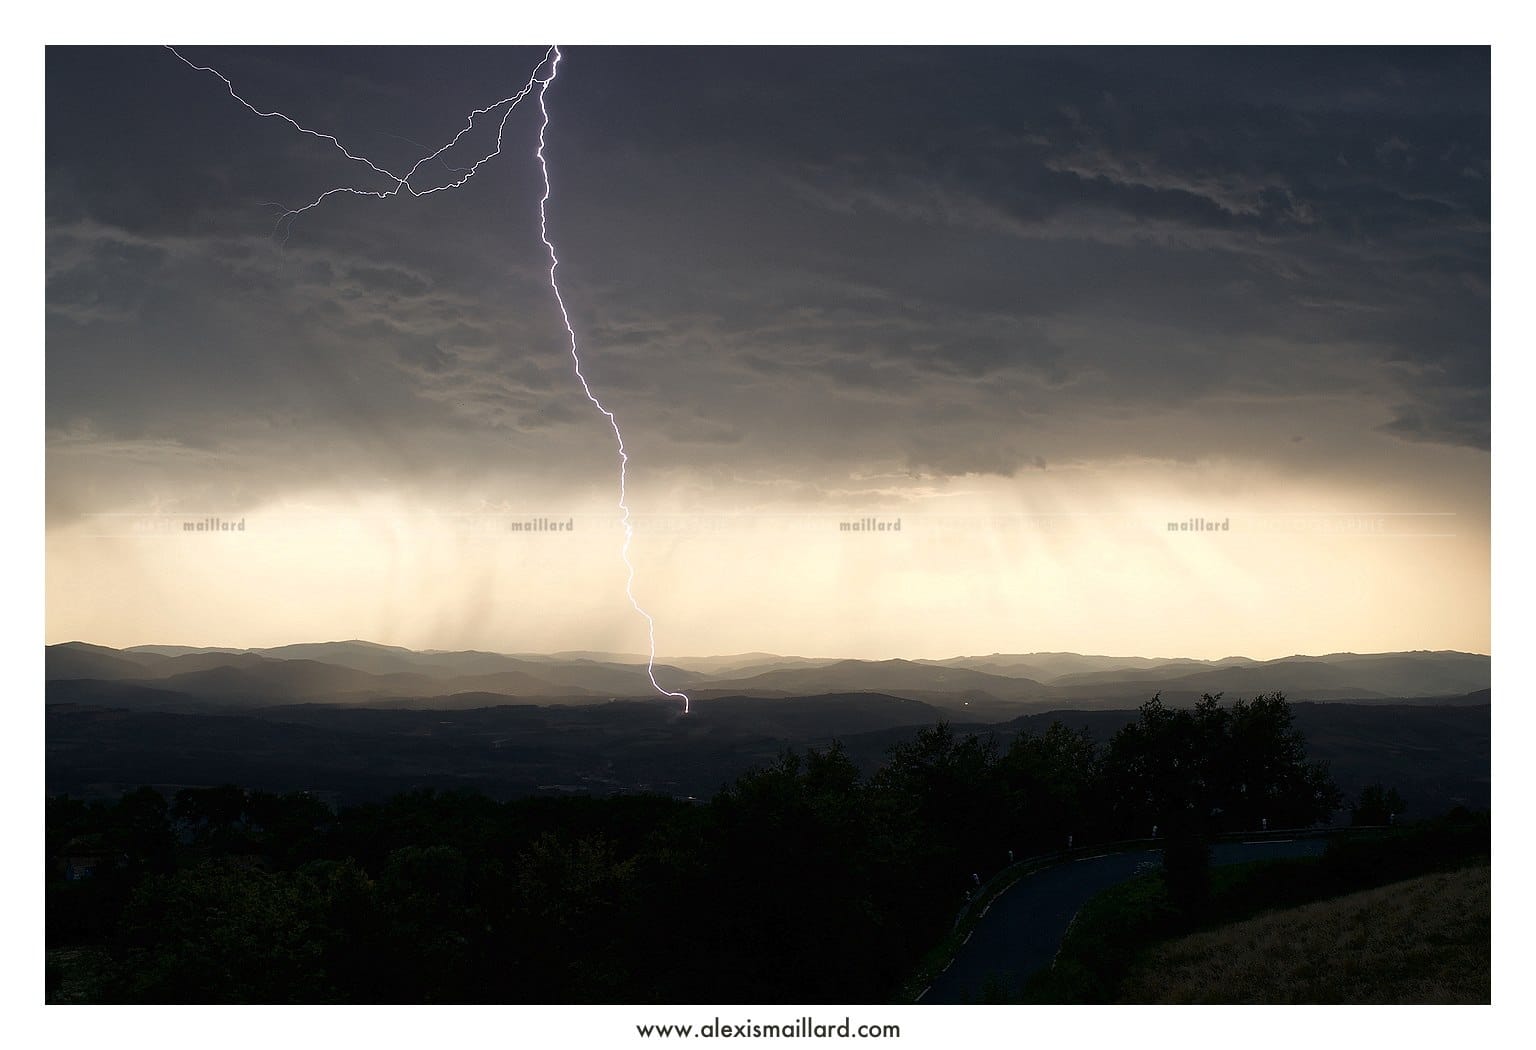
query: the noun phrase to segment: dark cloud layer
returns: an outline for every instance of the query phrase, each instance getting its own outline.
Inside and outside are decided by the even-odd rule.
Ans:
[[[841,488],[880,472],[1001,475],[1144,456],[1184,459],[1212,449],[1280,471],[1346,459],[1354,470],[1409,469],[1423,447],[1488,448],[1489,61],[1486,49],[568,49],[550,98],[551,224],[562,254],[562,277],[595,387],[620,415],[639,469]],[[333,476],[415,482],[462,475],[608,476],[612,447],[574,385],[537,238],[536,108],[525,104],[507,124],[507,151],[458,190],[419,199],[338,198],[301,217],[281,244],[273,204],[301,204],[335,183],[388,188],[326,145],[240,108],[217,81],[158,49],[50,49],[48,61],[48,404],[51,500],[56,510],[103,509],[181,485],[261,498]],[[218,66],[253,103],[285,110],[398,171],[456,132],[469,109],[513,93],[537,64],[543,49],[186,49],[189,59]],[[423,173],[447,181],[490,133],[485,130]],[[1296,442],[1347,402],[1352,433]]]

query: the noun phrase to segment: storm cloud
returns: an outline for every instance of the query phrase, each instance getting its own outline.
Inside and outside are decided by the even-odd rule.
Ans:
[[[691,510],[920,503],[978,480],[1015,484],[1058,473],[1122,477],[1142,463],[1359,486],[1394,478],[1429,504],[1485,516],[1489,409],[1489,70],[1487,49],[568,48],[549,100],[550,225],[561,252],[561,281],[594,387],[622,422],[639,492],[686,492]],[[457,190],[418,198],[337,197],[280,229],[277,215],[339,183],[385,191],[390,183],[316,139],[242,109],[215,79],[158,48],[48,49],[47,402],[50,522],[149,506],[239,508],[332,486],[384,485],[433,499],[510,500],[523,489],[604,491],[613,483],[613,440],[576,386],[538,232],[537,106],[522,104],[506,124],[506,150]],[[470,110],[515,92],[539,63],[543,48],[184,48],[189,60],[216,66],[255,104],[285,111],[398,172],[455,134]],[[496,133],[488,119],[454,152],[421,168],[422,185],[455,179]]]

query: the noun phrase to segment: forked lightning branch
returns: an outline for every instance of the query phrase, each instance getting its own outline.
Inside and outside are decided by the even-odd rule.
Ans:
[[[281,120],[300,133],[330,143],[350,161],[361,164],[394,184],[385,190],[346,185],[331,187],[300,207],[283,209],[275,227],[285,244],[298,217],[338,195],[352,195],[386,199],[403,193],[417,198],[462,186],[502,152],[506,126],[513,109],[536,89],[541,118],[535,155],[544,187],[539,203],[540,237],[549,259],[548,279],[569,343],[569,351],[575,375],[589,403],[606,418],[615,438],[619,461],[619,485],[618,504],[624,533],[620,553],[626,572],[625,593],[633,609],[646,622],[648,641],[647,677],[658,694],[682,700],[685,715],[692,705],[687,694],[666,689],[656,681],[654,670],[656,649],[654,620],[634,595],[635,568],[629,556],[634,530],[627,494],[627,471],[629,455],[615,414],[605,406],[593,390],[583,370],[576,333],[557,279],[559,260],[548,226],[548,208],[552,193],[545,143],[551,119],[546,96],[555,79],[562,56],[558,46],[550,46],[523,87],[511,96],[471,112],[464,126],[446,143],[425,155],[401,175],[348,148],[336,136],[308,128],[283,112],[259,108],[237,93],[231,80],[212,67],[194,64],[169,44],[166,48],[191,69],[219,78],[229,95],[257,117]],[[494,148],[467,167],[456,168],[457,178],[436,185],[418,185],[422,168],[452,150],[474,127],[478,119],[500,111]]]

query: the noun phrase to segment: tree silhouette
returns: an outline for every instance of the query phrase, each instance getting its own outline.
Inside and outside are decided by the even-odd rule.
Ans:
[[[1406,803],[1395,787],[1387,789],[1378,781],[1363,788],[1356,802],[1351,809],[1351,824],[1357,826],[1377,826],[1393,823],[1396,817],[1406,810]]]

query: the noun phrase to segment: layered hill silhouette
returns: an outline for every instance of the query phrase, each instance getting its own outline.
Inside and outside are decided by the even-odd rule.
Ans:
[[[1210,660],[1094,656],[1066,653],[997,654],[937,660],[816,659],[761,653],[682,659],[655,665],[656,678],[670,688],[686,689],[704,705],[728,698],[781,698],[872,693],[966,715],[1004,717],[1047,707],[1122,709],[1160,693],[1168,704],[1190,704],[1203,693],[1242,695],[1280,690],[1293,700],[1378,702],[1434,699],[1438,702],[1486,703],[1490,679],[1488,656],[1448,651],[1419,652],[1294,656],[1264,661],[1238,657]],[[615,653],[506,654],[480,651],[423,651],[354,640],[241,650],[151,644],[121,650],[74,641],[46,647],[49,701],[143,706],[266,706],[302,702],[369,704],[418,700],[440,708],[457,696],[465,707],[510,700],[565,704],[654,697],[643,656]]]
[[[415,650],[354,640],[242,650],[161,645],[116,649],[72,641],[46,648],[48,790],[104,798],[145,783],[170,787],[238,782],[274,791],[311,790],[354,802],[419,787],[470,787],[497,795],[647,791],[705,798],[745,769],[772,762],[784,749],[843,743],[860,765],[873,769],[889,747],[942,720],[1005,745],[1014,735],[1060,720],[1105,739],[1155,693],[1174,706],[1191,703],[1206,691],[1236,697],[1281,690],[1296,704],[1298,723],[1349,793],[1377,780],[1394,784],[1418,807],[1488,804],[1489,657],[1456,652],[1344,653],[1263,661],[1239,657],[1211,661],[1050,653],[996,654],[937,660],[847,660],[755,653],[676,659],[656,665],[657,680],[691,693],[692,715],[652,690],[642,655],[600,652],[537,654]]]

